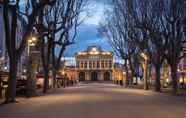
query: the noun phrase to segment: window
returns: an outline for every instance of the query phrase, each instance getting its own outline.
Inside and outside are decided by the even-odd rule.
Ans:
[[[89,65],[90,70],[92,67],[92,62],[90,60]]]
[[[108,67],[109,69],[109,62],[108,61],[104,62],[107,64],[105,65],[107,69]]]
[[[95,62],[93,62],[93,68],[97,67],[96,66]]]
[[[83,68],[83,62],[81,62],[81,68]]]
[[[86,61],[84,66],[86,66],[83,68],[87,69],[87,63]]]
[[[101,67],[104,68],[105,68],[104,65],[104,61],[101,61]]]
[[[109,61],[109,67],[112,68],[112,61]]]
[[[100,67],[100,63],[101,62],[97,61],[97,66],[98,70]]]

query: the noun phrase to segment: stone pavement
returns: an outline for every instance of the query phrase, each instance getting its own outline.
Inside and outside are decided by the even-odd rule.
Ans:
[[[134,89],[128,89],[111,84],[97,83],[91,83],[87,84],[80,84],[79,86],[67,88],[63,89],[63,88],[59,89],[55,92],[47,95],[33,98],[29,99],[18,99],[20,103],[6,105],[4,106],[0,106],[0,118],[186,118],[186,98],[182,98],[176,97],[166,94],[159,93],[155,93],[151,91],[147,91]]]

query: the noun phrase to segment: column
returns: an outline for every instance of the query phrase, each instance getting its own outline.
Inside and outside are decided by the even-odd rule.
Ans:
[[[89,69],[89,61],[87,61],[87,69]]]

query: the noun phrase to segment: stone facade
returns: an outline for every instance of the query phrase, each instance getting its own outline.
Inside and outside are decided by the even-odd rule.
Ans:
[[[110,52],[102,51],[101,47],[95,46],[89,46],[86,51],[76,53],[75,57],[76,61],[76,66],[79,80],[82,81],[108,81],[112,80],[113,64],[113,56],[112,52]]]

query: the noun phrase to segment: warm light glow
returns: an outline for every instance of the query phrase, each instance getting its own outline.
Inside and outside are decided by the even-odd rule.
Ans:
[[[176,70],[179,72],[182,70],[178,69]]]
[[[169,83],[169,79],[167,77],[166,82]]]
[[[97,48],[92,48],[91,52],[92,51],[93,52],[97,52]]]
[[[95,55],[99,54],[99,52],[97,51],[93,52],[91,52],[88,54]]]
[[[65,75],[65,71],[63,69],[62,71],[62,75]]]
[[[108,52],[102,52],[103,55],[110,55],[112,53]]]
[[[84,52],[78,52],[78,55],[86,55],[88,53]]]
[[[35,41],[33,42],[37,41],[37,38],[36,37],[32,37],[32,41]]]
[[[32,40],[28,40],[28,42],[30,45],[33,41]]]
[[[37,38],[36,37],[32,37],[32,38],[28,40],[28,44],[31,46],[35,46],[35,44],[37,40]]]
[[[141,56],[146,60],[148,60],[148,58],[146,54],[145,53],[141,53]]]
[[[180,78],[179,81],[179,83],[183,83],[184,82],[183,78]]]

